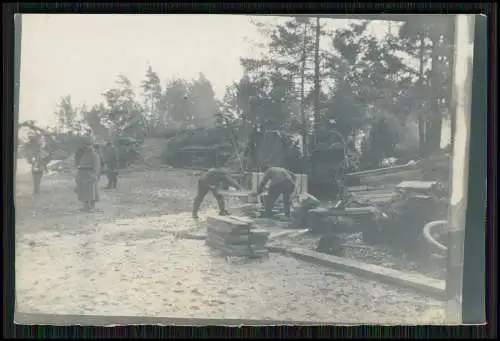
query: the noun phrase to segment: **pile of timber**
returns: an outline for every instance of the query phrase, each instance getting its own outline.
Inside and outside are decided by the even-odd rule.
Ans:
[[[209,216],[207,219],[207,233],[206,244],[212,248],[219,250],[223,254],[227,256],[252,257],[257,257],[267,255],[268,251],[266,245],[269,236],[269,232],[254,228],[252,220],[239,217],[229,216],[230,217],[220,216]]]
[[[346,175],[346,181],[351,182],[359,182],[360,185],[365,185],[370,186],[382,184],[396,184],[402,181],[416,179],[420,179],[422,175],[421,162],[416,162],[414,163],[409,163],[405,165],[401,165],[382,168],[358,172],[352,173]]]

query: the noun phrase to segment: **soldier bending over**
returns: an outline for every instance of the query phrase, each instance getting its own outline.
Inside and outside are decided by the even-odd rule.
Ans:
[[[291,205],[291,196],[295,189],[294,177],[289,171],[284,168],[278,167],[272,167],[266,166],[264,175],[256,193],[253,193],[254,197],[260,195],[264,190],[267,183],[270,182],[267,196],[264,203],[265,207],[264,216],[272,216],[272,210],[276,201],[281,194],[283,196],[284,208],[286,217],[290,217]]]
[[[223,182],[233,187],[240,189],[242,188],[227,172],[219,168],[212,168],[205,173],[198,181],[198,192],[194,202],[192,215],[194,219],[198,219],[198,211],[203,200],[206,195],[209,191],[213,194],[217,201],[219,210],[219,215],[229,215],[229,212],[225,208],[225,204],[223,196],[219,193],[215,186]]]

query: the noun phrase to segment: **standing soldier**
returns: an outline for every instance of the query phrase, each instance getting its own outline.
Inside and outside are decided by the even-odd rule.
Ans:
[[[118,156],[116,148],[113,145],[111,141],[108,141],[105,147],[103,152],[104,156],[104,160],[106,167],[106,175],[108,179],[108,184],[106,188],[109,189],[117,189],[118,171]]]
[[[40,193],[41,181],[43,174],[45,166],[42,161],[41,157],[39,153],[38,153],[30,159],[31,166],[31,170],[33,181],[33,192],[35,195]]]
[[[192,215],[194,219],[198,219],[198,211],[204,198],[209,191],[213,194],[217,201],[219,210],[219,215],[229,215],[229,212],[225,208],[225,202],[223,196],[219,193],[215,187],[217,185],[224,182],[230,186],[241,189],[241,187],[236,180],[235,180],[224,170],[220,168],[212,168],[205,173],[198,181],[198,192],[194,202]]]
[[[252,195],[257,196],[263,192],[267,183],[270,182],[267,195],[264,203],[265,209],[264,216],[268,217],[272,216],[272,210],[276,201],[280,195],[282,195],[284,204],[285,216],[289,218],[291,214],[291,197],[295,189],[295,184],[293,175],[286,169],[281,167],[269,167],[267,164],[264,168],[265,172],[262,180],[258,187],[257,192]]]
[[[99,201],[98,186],[98,177],[100,173],[101,162],[98,154],[93,147],[92,139],[89,137],[85,142],[84,146],[79,149],[75,157],[75,162],[77,170],[76,179],[76,191],[78,198],[84,205],[83,210],[85,211],[89,211],[95,207],[95,203]]]
[[[101,147],[98,143],[94,143],[93,147],[95,152],[98,154],[100,163],[100,171],[98,175],[97,183],[99,183],[101,176],[105,168],[105,163],[103,153]]]

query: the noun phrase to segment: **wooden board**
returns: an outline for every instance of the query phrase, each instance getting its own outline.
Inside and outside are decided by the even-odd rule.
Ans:
[[[219,216],[209,215],[207,218],[207,222],[215,224],[222,224],[234,226],[250,226],[254,223],[253,222],[252,220],[244,217],[234,216]]]
[[[269,236],[269,232],[265,231],[260,232],[256,233],[251,232],[244,234],[232,234],[220,233],[220,231],[215,230],[209,227],[207,229],[207,235],[211,238],[218,239],[228,244],[265,244]]]
[[[391,184],[395,185],[403,181],[407,180],[420,179],[422,175],[421,170],[409,170],[411,171],[406,171],[395,173],[390,174],[374,175],[360,177],[360,183],[363,185],[372,185],[387,184]]]
[[[251,228],[251,227],[242,227],[220,226],[209,226],[211,225],[207,226],[207,234],[210,233],[215,233],[219,235],[223,235],[242,236],[249,235]]]
[[[424,191],[429,191],[436,187],[439,183],[435,181],[403,181],[396,185],[397,188],[404,189],[408,189]]]
[[[253,222],[249,219],[232,217],[216,216],[209,216],[207,219],[207,232],[210,227],[210,231],[217,231],[218,234],[227,234],[242,235],[249,234],[250,230],[253,229]]]
[[[266,247],[265,243],[255,244],[248,244],[250,243],[242,244],[231,244],[227,243],[224,239],[218,238],[214,236],[207,236],[206,240],[206,244],[219,249],[223,248],[240,251],[244,250],[253,249],[257,250],[260,249],[266,249]]]
[[[313,215],[322,216],[356,216],[371,215],[375,214],[376,210],[374,207],[370,207],[351,208],[339,209],[335,209],[331,208],[331,209],[322,208],[310,210],[309,213]]]
[[[257,256],[264,255],[268,254],[268,250],[265,245],[229,245],[221,241],[214,238],[209,238],[207,235],[206,245],[221,252],[222,253],[227,256],[237,256],[241,257],[250,256]]]
[[[348,192],[353,193],[361,192],[376,191],[392,191],[394,190],[394,186],[381,185],[377,186],[373,185],[374,186],[362,185],[360,186],[349,186],[348,188]]]
[[[236,197],[245,198],[250,196],[252,192],[250,191],[234,191],[224,190],[220,190],[219,193],[220,194],[225,197]]]
[[[235,251],[223,249],[219,251],[225,256],[234,257],[260,257],[258,258],[265,256],[269,254],[269,252],[267,249],[263,250],[248,250],[243,252],[241,251]]]
[[[217,227],[236,228],[234,229],[241,228],[251,228],[253,224],[252,220],[248,218],[233,216],[219,216],[209,215],[207,218],[207,223],[211,226]]]
[[[382,168],[352,173],[347,174],[346,176],[349,177],[360,177],[360,178],[369,176],[374,175],[384,175],[397,173],[412,170],[418,169],[420,165],[417,161],[416,163],[389,167]]]

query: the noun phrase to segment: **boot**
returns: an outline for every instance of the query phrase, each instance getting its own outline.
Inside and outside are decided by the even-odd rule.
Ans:
[[[219,210],[219,215],[222,216],[228,216],[231,214],[226,210],[225,209],[220,211]]]

